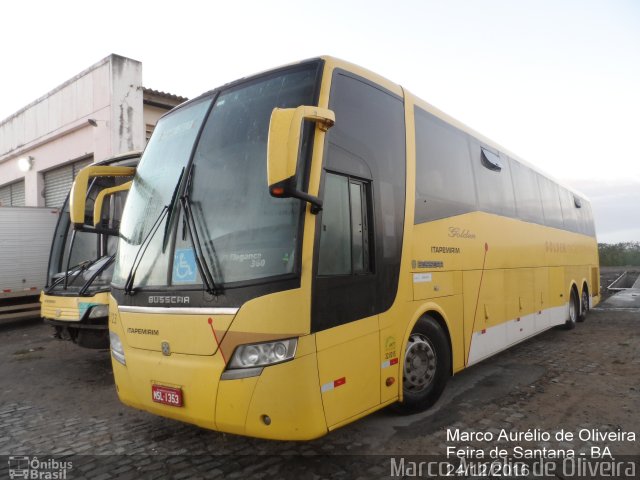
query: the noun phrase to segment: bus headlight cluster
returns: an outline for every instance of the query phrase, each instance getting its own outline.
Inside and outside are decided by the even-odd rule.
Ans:
[[[89,318],[93,319],[97,318],[101,318],[108,317],[109,310],[108,305],[104,304],[100,305],[97,305],[92,307],[89,312]]]
[[[123,365],[126,365],[125,355],[122,343],[118,335],[114,332],[110,331],[109,333],[111,352],[114,359]]]
[[[237,347],[229,363],[228,368],[232,369],[237,368],[249,368],[266,366],[290,360],[294,357],[297,345],[297,339],[288,339],[278,341],[243,345]]]

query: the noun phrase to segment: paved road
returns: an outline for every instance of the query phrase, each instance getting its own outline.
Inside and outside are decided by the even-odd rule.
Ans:
[[[589,454],[592,447],[609,448],[614,455],[639,455],[640,415],[640,388],[638,381],[640,342],[640,312],[592,311],[587,321],[571,331],[551,330],[467,370],[453,378],[440,402],[429,413],[400,417],[389,411],[379,412],[317,440],[304,443],[264,441],[217,433],[134,410],[119,404],[111,378],[109,353],[82,349],[70,343],[53,339],[49,327],[36,323],[0,329],[0,457],[0,479],[7,478],[8,468],[17,464],[16,457],[8,464],[8,456],[37,456],[38,461],[72,462],[65,478],[90,478],[100,480],[115,478],[296,478],[386,478],[394,471],[390,463],[416,455],[445,455],[448,448],[457,447],[471,453],[499,447],[512,452],[516,446]],[[479,432],[493,439],[451,439],[455,432]],[[520,439],[498,438],[502,434],[515,435],[526,432],[551,438]],[[558,431],[575,433],[590,438],[558,439]],[[39,469],[58,468],[60,464],[50,463]],[[634,432],[636,440],[628,440],[629,432]]]

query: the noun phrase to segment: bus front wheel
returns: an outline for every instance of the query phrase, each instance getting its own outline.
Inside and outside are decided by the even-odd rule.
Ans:
[[[423,411],[432,406],[440,397],[451,374],[451,356],[449,342],[447,336],[437,321],[433,318],[427,315],[417,322],[408,340],[403,365],[403,401],[397,404],[397,411],[408,414]]]

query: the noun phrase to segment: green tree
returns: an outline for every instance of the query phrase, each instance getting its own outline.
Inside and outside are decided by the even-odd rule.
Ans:
[[[601,266],[640,266],[640,242],[623,242],[614,244],[600,243],[598,245]]]

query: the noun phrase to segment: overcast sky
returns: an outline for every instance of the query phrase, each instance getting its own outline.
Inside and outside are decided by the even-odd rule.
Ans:
[[[120,1],[97,2],[77,1],[40,2],[24,0],[4,4],[0,24],[1,59],[0,120],[8,116],[112,52],[143,62],[143,86],[191,97],[229,81],[280,65],[323,54],[334,55],[382,74],[559,179],[590,196],[594,207],[599,242],[640,241],[640,0],[481,0],[351,1],[347,0],[301,1]]]

